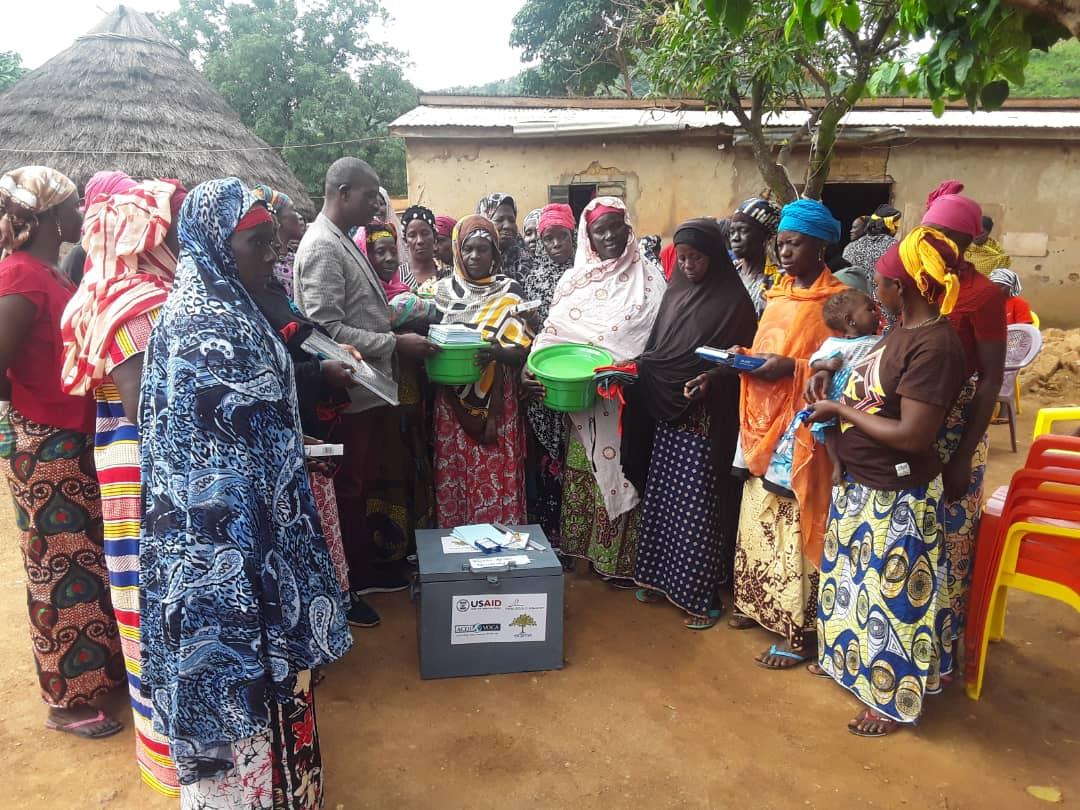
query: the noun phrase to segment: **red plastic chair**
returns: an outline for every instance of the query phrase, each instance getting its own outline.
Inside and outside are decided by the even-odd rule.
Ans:
[[[966,675],[968,696],[977,701],[981,692],[988,641],[1000,639],[1003,635],[1008,588],[1016,588],[1049,596],[1072,605],[1080,612],[1080,438],[1061,436],[1041,436],[1033,443],[1026,466],[1014,474],[1000,516],[986,511],[980,523],[966,629],[967,659]]]

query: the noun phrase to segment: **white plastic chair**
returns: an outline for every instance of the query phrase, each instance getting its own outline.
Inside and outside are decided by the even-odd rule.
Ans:
[[[1032,363],[1040,352],[1043,344],[1042,336],[1038,328],[1028,324],[1013,324],[1008,326],[1006,353],[1003,382],[998,397],[999,415],[1007,417],[1010,430],[1012,452],[1017,452],[1015,427],[1017,379],[1020,371]]]

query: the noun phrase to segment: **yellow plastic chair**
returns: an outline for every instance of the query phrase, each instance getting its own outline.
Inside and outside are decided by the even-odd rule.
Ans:
[[[1037,329],[1041,328],[1040,325],[1040,320],[1037,314],[1033,311],[1031,311],[1032,323]]]
[[[1056,407],[1041,408],[1038,413],[1033,430],[1033,439],[1052,432],[1053,425],[1058,422],[1067,421],[1080,421],[1080,406],[1063,406]]]

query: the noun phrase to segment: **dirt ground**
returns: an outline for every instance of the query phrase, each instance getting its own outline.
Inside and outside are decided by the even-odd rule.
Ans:
[[[686,631],[673,607],[636,604],[632,593],[615,590],[580,572],[567,576],[566,668],[556,672],[432,681],[419,679],[414,607],[403,593],[372,598],[384,621],[378,629],[357,632],[354,651],[332,667],[318,694],[318,716],[327,777],[327,808],[576,808],[785,808],[789,807],[1036,808],[1044,803],[1024,793],[1032,785],[1057,787],[1069,806],[1080,801],[1080,677],[1080,616],[1059,603],[1018,594],[1011,599],[1006,640],[992,647],[982,701],[972,703],[958,686],[932,699],[919,726],[885,739],[857,739],[844,728],[857,709],[853,698],[836,686],[798,670],[769,673],[751,659],[771,641],[763,631]],[[82,741],[44,729],[29,647],[22,568],[9,506],[0,507],[0,625],[10,629],[0,642],[0,772],[7,774],[1,808],[101,807],[152,810],[177,806],[140,784],[133,758],[131,728],[106,741]],[[1023,456],[1008,452],[1006,428],[994,427],[989,484],[1005,483]],[[1018,429],[1026,447],[1037,403],[1030,396]],[[115,693],[106,707],[123,719],[128,713],[124,696]]]

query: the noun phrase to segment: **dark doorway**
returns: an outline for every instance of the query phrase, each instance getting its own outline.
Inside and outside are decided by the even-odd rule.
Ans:
[[[593,198],[597,196],[597,184],[570,184],[568,194],[568,202],[572,209],[575,221],[579,221],[582,213],[584,209]]]
[[[879,205],[892,202],[892,183],[826,183],[822,196],[822,201],[842,224],[842,246],[849,242],[849,234],[852,223],[857,217],[872,214]]]

